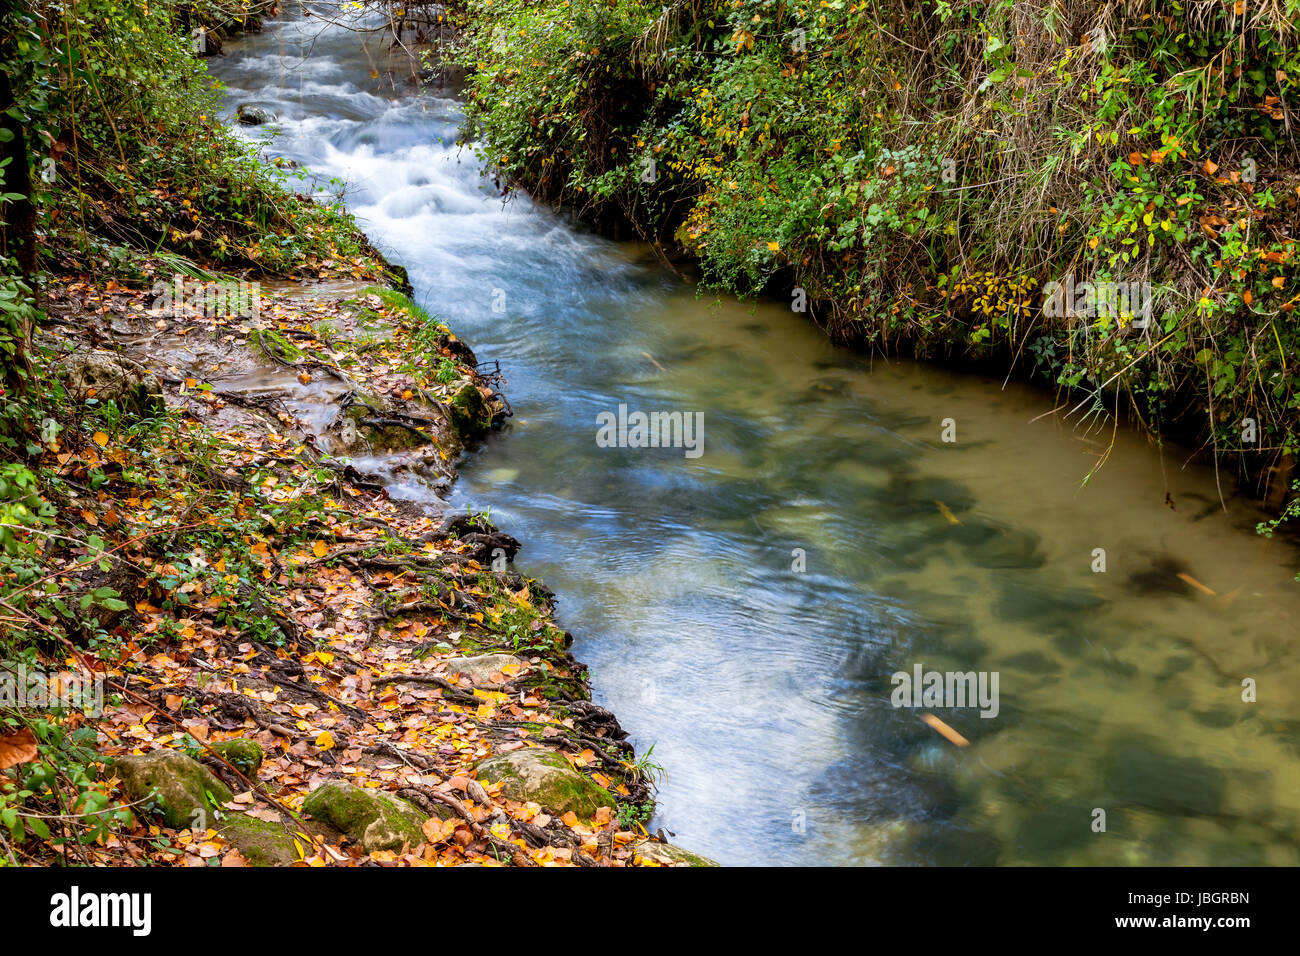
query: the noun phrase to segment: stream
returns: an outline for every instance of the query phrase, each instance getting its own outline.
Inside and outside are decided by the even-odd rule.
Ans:
[[[1044,390],[846,351],[782,305],[702,295],[639,245],[606,240],[519,195],[506,203],[470,151],[456,147],[463,112],[454,85],[417,87],[389,61],[387,38],[293,17],[233,42],[209,66],[226,85],[227,110],[258,104],[278,119],[244,134],[311,170],[321,190],[345,183],[347,204],[373,241],[409,270],[417,300],[504,372],[515,418],[465,460],[448,498],[415,481],[390,487],[392,496],[480,512],[524,543],[517,564],[557,592],[559,622],[575,636],[574,654],[591,667],[594,693],[664,772],[655,822],[678,844],[730,865],[1300,864],[1300,588],[1296,550],[1253,531],[1263,514],[1223,478],[1222,498],[1213,470],[1112,423],[1067,420]],[[892,698],[894,672],[997,672],[997,716],[969,707],[933,708],[970,746],[958,747]],[[704,420],[698,457],[690,447],[601,447],[597,418],[620,407]]]

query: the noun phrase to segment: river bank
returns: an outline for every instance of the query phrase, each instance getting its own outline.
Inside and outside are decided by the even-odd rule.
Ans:
[[[467,346],[402,294],[366,283],[373,262],[350,263],[359,278],[273,285],[160,275],[148,290],[65,278],[47,286],[43,339],[70,403],[89,419],[111,402],[122,414],[91,432],[70,429],[49,450],[57,477],[43,498],[60,513],[59,536],[73,542],[71,575],[113,587],[114,597],[95,608],[88,645],[65,644],[65,682],[76,676],[105,695],[97,718],[72,721],[98,733],[105,797],[133,809],[139,824],[119,826],[69,857],[90,864],[259,865],[668,864],[699,859],[644,835],[653,805],[653,767],[638,761],[614,715],[591,702],[585,669],[566,649],[571,640],[551,619],[553,595],[510,565],[520,544],[481,515],[437,513],[393,501],[384,488],[407,475],[447,489],[457,457],[507,415],[508,406]],[[354,459],[384,464],[362,473]],[[59,560],[52,540],[42,559]]]
[[[404,269],[387,263],[340,205],[287,190],[283,162],[264,166],[210,118],[214,100],[191,97],[191,52],[213,56],[231,27],[258,26],[275,4],[253,3],[190,51],[177,46],[176,25],[192,27],[188,6],[131,11],[112,27],[139,34],[143,61],[156,54],[171,67],[144,133],[159,140],[129,143],[146,157],[85,184],[92,142],[60,147],[77,173],[50,177],[38,201],[40,236],[70,240],[39,250],[46,263],[15,375],[5,366],[6,448],[25,438],[23,457],[0,465],[0,823],[0,859],[11,865],[709,865],[648,832],[657,768],[635,752],[613,714],[592,702],[587,670],[568,650],[573,638],[553,621],[554,594],[512,567],[520,543],[480,513],[412,504],[388,493],[408,481],[445,495],[456,478],[456,462],[511,415],[499,372],[410,297]],[[114,192],[155,163],[151,192]],[[188,142],[190,166],[167,166]]]

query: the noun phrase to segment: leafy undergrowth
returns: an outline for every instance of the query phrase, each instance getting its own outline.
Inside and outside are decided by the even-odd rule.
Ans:
[[[596,217],[629,221],[647,237],[682,248],[699,260],[707,284],[741,294],[768,292],[822,322],[834,335],[885,350],[976,360],[1071,392],[1075,412],[1104,419],[1122,401],[1156,433],[1175,429],[1256,477],[1276,508],[1288,492],[1300,428],[1300,391],[1296,380],[1300,169],[1296,164],[1295,104],[1300,72],[1300,6],[1293,0],[1268,4],[1167,2],[1026,4],[1021,3],[714,0],[664,6],[655,0],[468,0],[462,62],[472,71],[467,114],[485,160],[508,182]],[[1128,293],[1137,288],[1153,306],[1147,319]],[[1071,289],[1065,309],[1054,293]]]
[[[165,251],[212,263],[229,270],[252,269],[264,275],[313,275],[322,263],[375,253],[336,198],[317,203],[310,194],[319,190],[306,171],[281,162],[268,164],[222,124],[220,84],[206,72],[205,58],[219,51],[217,32],[202,33],[206,25],[235,29],[258,20],[271,4],[264,2],[209,3],[204,0],[158,0],[145,4],[108,0],[72,4],[40,1],[14,26],[22,35],[7,67],[18,79],[14,108],[22,113],[36,172],[32,198],[38,208],[42,251],[55,269],[117,276],[133,267],[135,250]]]
[[[25,464],[0,468],[0,657],[6,670],[43,674],[48,699],[35,708],[0,699],[0,858],[9,863],[246,866],[250,859],[221,835],[241,815],[278,829],[300,865],[647,864],[644,823],[652,806],[653,766],[637,758],[611,715],[590,702],[583,667],[565,650],[569,637],[551,621],[551,594],[508,564],[519,544],[477,514],[446,516],[391,497],[360,461],[397,461],[396,470],[447,475],[465,440],[506,413],[504,403],[451,332],[400,294],[358,283],[264,292],[254,314],[212,314],[190,294],[159,304],[157,293],[80,279],[50,289],[40,403],[46,412]],[[453,811],[425,821],[421,841],[373,852],[302,817],[303,799],[325,781],[343,781]],[[110,758],[159,750],[178,750],[204,761],[234,793],[194,828],[168,828],[151,799],[130,799]],[[585,818],[514,799],[474,778],[480,761],[528,747],[545,747],[611,796]],[[163,387],[109,389],[93,388],[68,371],[89,353],[148,365]],[[255,741],[267,755],[258,770],[232,765],[212,750],[227,740]],[[468,676],[456,661],[496,653],[494,671]],[[467,388],[479,395],[479,422],[455,413]]]

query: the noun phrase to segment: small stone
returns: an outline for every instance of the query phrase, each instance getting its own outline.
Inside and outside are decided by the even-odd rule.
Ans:
[[[721,865],[709,858],[691,852],[671,844],[652,841],[645,841],[634,845],[634,858],[639,857],[663,865],[679,865],[683,864],[693,867],[717,867]]]
[[[216,827],[221,838],[236,848],[251,866],[290,866],[300,857],[292,834],[284,824],[265,821],[240,813],[228,813]],[[310,846],[305,840],[301,840],[304,851],[310,853]]]
[[[248,104],[238,106],[237,113],[238,122],[242,125],[256,126],[265,124],[272,121],[273,117],[268,111],[260,107]]]

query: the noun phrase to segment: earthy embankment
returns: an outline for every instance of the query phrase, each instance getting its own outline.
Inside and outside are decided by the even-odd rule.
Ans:
[[[385,483],[410,474],[433,485],[453,479],[456,455],[506,417],[508,406],[466,345],[399,293],[348,278],[265,291],[246,284],[213,310],[219,285],[163,275],[151,289],[63,280],[47,290],[46,345],[63,355],[50,366],[73,405],[116,404],[121,416],[51,443],[46,455],[62,480],[60,535],[76,541],[58,575],[62,588],[112,586],[115,598],[87,609],[93,645],[51,647],[49,666],[103,683],[104,713],[92,721],[103,765],[98,792],[131,809],[86,846],[19,841],[7,848],[17,861],[202,865],[373,864],[653,865],[703,862],[646,834],[654,786],[612,714],[591,702],[584,667],[565,650],[570,638],[551,621],[552,594],[510,566],[520,544],[476,514],[450,515],[390,499]],[[364,456],[383,465],[372,475],[349,461]],[[34,774],[42,761],[33,753],[17,770]]]

